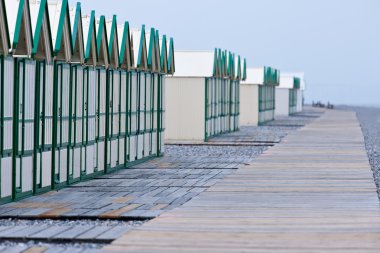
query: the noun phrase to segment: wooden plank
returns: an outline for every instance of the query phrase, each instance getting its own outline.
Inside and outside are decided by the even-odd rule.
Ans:
[[[378,198],[363,140],[361,129],[354,112],[345,111],[327,111],[324,115],[303,128],[289,135],[279,144],[269,149],[253,163],[239,169],[182,206],[163,214],[159,217],[148,222],[139,228],[129,231],[103,250],[110,252],[252,252],[378,252],[380,247],[380,214]]]

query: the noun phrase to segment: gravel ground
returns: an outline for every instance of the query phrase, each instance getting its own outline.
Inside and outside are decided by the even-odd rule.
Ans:
[[[57,244],[37,242],[31,240],[27,242],[20,242],[4,241],[0,242],[0,251],[5,253],[8,252],[21,252],[19,253],[30,252],[25,250],[29,249],[31,253],[32,252],[44,252],[46,251],[32,251],[32,248],[44,248],[49,250],[47,252],[56,253],[66,252],[75,253],[85,252],[85,251],[89,252],[100,249],[107,244],[102,244],[96,243],[98,244],[88,243],[57,243]]]
[[[355,111],[357,115],[359,121],[361,125],[366,147],[367,152],[370,164],[373,171],[374,177],[375,182],[378,190],[379,197],[380,199],[380,108],[372,107],[354,107],[342,106],[337,109],[350,110]]]
[[[85,219],[75,220],[63,220],[41,219],[37,219],[33,220],[27,219],[0,219],[0,226],[39,226],[43,225],[66,226],[81,226],[85,225],[96,226],[108,226],[112,227],[117,226],[126,226],[131,228],[140,226],[147,221],[134,221],[112,220],[98,220],[100,219],[92,220]]]
[[[220,157],[220,158],[233,156],[235,158],[249,158],[253,159],[262,153],[268,147],[246,146],[208,146],[182,145],[184,146],[178,145],[165,145],[165,156],[171,157],[176,156],[182,156],[213,157]]]

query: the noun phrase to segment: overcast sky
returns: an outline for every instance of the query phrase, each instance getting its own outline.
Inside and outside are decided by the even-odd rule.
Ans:
[[[119,22],[129,20],[131,27],[139,27],[143,24],[159,29],[160,33],[174,37],[176,49],[212,49],[216,47],[224,48],[238,53],[247,58],[249,68],[263,65],[276,67],[283,72],[292,71],[300,71],[305,72],[307,82],[306,101],[317,100],[328,101],[338,104],[351,104],[380,105],[380,0],[213,0],[193,0],[189,1],[167,0],[82,0],[83,13],[95,10],[97,15],[105,15],[108,20],[116,13]],[[70,0],[70,4],[78,2]]]

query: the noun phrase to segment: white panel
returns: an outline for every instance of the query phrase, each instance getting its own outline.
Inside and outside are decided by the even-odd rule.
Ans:
[[[42,169],[41,165],[42,167],[41,160],[41,154],[39,153],[37,153],[36,160],[37,160],[36,163],[36,176],[35,174],[36,180],[36,184],[40,184],[41,182],[41,180],[40,173]]]
[[[120,72],[118,71],[114,71],[114,73],[113,78],[114,76],[113,83],[113,92],[111,100],[112,102],[112,108],[111,108],[113,112],[112,119],[113,127],[112,132],[113,136],[118,136],[120,131],[119,130],[119,116],[120,110],[119,112],[120,96]]]
[[[203,141],[204,137],[205,119],[204,111],[205,111],[205,78],[168,78],[166,81],[166,91],[163,92],[163,97],[166,97],[167,101],[166,115],[163,115],[163,120],[162,122],[164,128],[167,123],[166,134],[166,138],[169,140],[190,140]]]
[[[34,144],[34,115],[35,93],[35,62],[30,61],[26,61],[25,78],[25,93],[24,114],[25,119],[24,138],[24,149],[29,151],[33,150]],[[20,86],[20,92],[22,89]],[[19,101],[22,103],[22,100]]]
[[[144,72],[139,74],[140,80],[139,89],[140,87],[139,96],[139,111],[140,109],[139,118],[139,122],[140,126],[139,129],[140,131],[144,131],[145,129],[145,92],[145,76]]]
[[[11,196],[12,192],[12,158],[10,157],[6,157],[8,158],[2,158],[1,161],[1,198],[7,197]]]
[[[112,140],[111,143],[110,149],[111,153],[110,151],[111,159],[111,166],[112,168],[117,166],[118,164],[118,140]]]
[[[141,134],[137,136],[137,158],[138,160],[144,157],[143,151],[144,149],[144,135]]]
[[[124,138],[120,138],[118,141],[119,149],[119,163],[120,165],[124,165],[125,163],[125,140]]]
[[[53,114],[53,98],[54,76],[54,66],[52,65],[46,65],[46,73],[45,92],[45,96],[44,94],[45,100],[45,144],[47,145],[51,145],[52,143],[52,136],[53,118],[52,120]],[[43,131],[43,129],[40,130]]]
[[[4,150],[12,150],[13,122],[13,101],[14,73],[14,63],[13,58],[9,57],[5,57],[4,60],[4,118],[5,116],[4,125]]]
[[[259,67],[261,68],[247,68],[247,78],[246,80],[241,82],[243,84],[250,84],[263,85],[264,83],[264,67]]]
[[[105,146],[103,141],[101,141],[97,143],[97,157],[98,171],[102,171],[104,170],[105,162],[104,160],[105,156]]]
[[[157,155],[158,151],[157,150],[158,146],[157,145],[157,132],[153,132],[152,135],[152,153],[153,155]]]
[[[23,157],[22,160],[22,192],[24,192],[31,191],[33,188],[33,159],[30,155],[29,157]]]
[[[59,156],[60,180],[59,178],[60,183],[65,182],[66,182],[67,176],[67,168],[68,154],[67,149],[63,149],[59,150]]]
[[[138,84],[138,76],[134,71],[131,76],[131,91],[130,96],[131,102],[131,106],[130,110],[131,114],[131,123],[130,121],[131,132],[133,132],[133,133],[137,131],[138,123],[137,116],[138,118],[137,112]]]
[[[86,169],[87,175],[94,173],[94,169],[95,165],[94,161],[95,151],[95,145],[90,145],[85,148],[86,155]]]
[[[81,148],[75,148],[72,150],[73,154],[73,162],[72,160],[74,166],[73,169],[73,175],[74,179],[78,178],[80,177],[81,169],[81,159],[82,161],[81,152]]]
[[[275,115],[278,116],[288,116],[289,114],[289,89],[277,88],[276,87],[275,102]]]
[[[132,162],[136,160],[137,152],[137,136],[131,136],[129,140],[130,144],[129,145],[129,159],[130,157],[129,161]]]
[[[126,132],[126,128],[127,112],[127,104],[128,100],[127,95],[127,90],[128,86],[127,79],[127,72],[121,72],[121,85],[120,90],[121,94],[120,101],[120,111],[121,115],[120,122],[120,133],[123,134]]]
[[[52,160],[51,161],[52,156],[52,152],[50,151],[45,151],[47,152],[42,152],[42,187],[50,186],[51,184],[51,172],[52,172],[51,168],[51,164]]]
[[[151,140],[150,142],[151,133],[145,133],[144,136],[144,155],[145,157],[150,155],[151,149]]]

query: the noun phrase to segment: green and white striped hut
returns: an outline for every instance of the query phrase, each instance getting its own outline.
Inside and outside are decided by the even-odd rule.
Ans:
[[[108,71],[108,83],[107,87],[109,96],[108,101],[109,107],[107,120],[108,124],[107,129],[107,141],[108,152],[107,157],[109,161],[107,171],[119,169],[125,167],[125,127],[127,122],[123,121],[123,129],[121,126],[121,113],[126,114],[126,100],[127,72],[120,69],[120,58],[117,20],[115,15],[112,19],[106,22],[108,45],[108,54],[110,59]],[[122,111],[122,103],[124,107]]]
[[[29,99],[33,99],[33,110],[35,110],[34,117],[34,134],[33,163],[34,173],[33,177],[34,193],[51,190],[52,174],[52,125],[53,95],[54,73],[52,38],[47,0],[36,1],[32,0],[29,5],[30,7],[33,35],[33,44],[32,57],[34,58],[36,66],[35,83],[34,91],[29,90],[25,95],[28,94]]]
[[[54,59],[54,78],[53,101],[53,154],[52,158],[53,170],[52,183],[53,188],[58,188],[65,185],[79,180],[80,175],[78,171],[73,168],[70,158],[74,159],[72,155],[68,156],[72,140],[72,120],[73,122],[72,104],[76,102],[72,98],[73,82],[75,86],[76,76],[72,76],[72,67],[71,63],[72,49],[72,43],[70,17],[69,6],[67,0],[57,1],[49,2],[49,12],[52,35],[53,39]]]
[[[84,44],[81,6],[78,2],[75,8],[70,8],[69,12],[71,28],[70,32],[72,40],[71,71],[71,83],[70,96],[72,97],[70,111],[70,141],[68,166],[69,182],[70,183],[85,179],[92,176],[94,172],[94,152],[95,114],[95,85],[89,86],[88,77],[85,73],[84,58]]]
[[[288,116],[293,114],[297,112],[298,92],[300,89],[300,78],[295,77],[291,74],[283,73],[280,77],[280,85],[276,89],[276,116]]]
[[[29,195],[33,192],[33,162],[34,132],[34,100],[27,95],[35,93],[35,82],[36,64],[31,58],[33,47],[33,36],[30,16],[29,1],[25,0],[5,0],[6,13],[10,42],[11,45],[10,50],[13,56],[13,60],[8,60],[13,67],[9,66],[7,75],[14,75],[15,78],[9,88],[5,86],[4,97],[4,124],[7,134],[12,134],[12,146],[13,151],[12,162],[12,180],[8,179],[8,183],[12,182],[12,197],[14,199]],[[12,133],[8,132],[9,122],[13,122],[13,128]],[[3,168],[10,165],[8,161],[3,161]],[[4,62],[4,66],[8,66],[8,62]],[[3,187],[9,189],[7,185]]]
[[[14,61],[9,52],[16,53],[16,49],[21,55],[25,54],[30,56],[32,48],[31,32],[29,29],[28,37],[29,45],[22,45],[22,43],[18,43],[19,34],[15,42],[14,33],[15,25],[17,14],[18,2],[9,0],[9,1],[0,0],[0,27],[0,79],[1,83],[0,104],[1,113],[0,118],[1,123],[0,130],[0,160],[0,173],[1,177],[0,182],[0,204],[11,200],[12,198],[13,186],[12,188],[13,178],[12,162],[13,146],[13,111],[14,105],[13,101],[14,73]],[[8,26],[9,22],[12,26],[12,30]],[[21,36],[22,37],[26,36],[24,32]],[[8,33],[12,31],[12,36]],[[20,24],[25,26],[25,23]]]
[[[95,167],[95,88],[95,78],[96,74],[92,62],[96,61],[96,57],[91,58],[91,43],[89,46],[90,53],[86,59],[85,56],[85,47],[84,42],[88,37],[88,28],[86,31],[86,37],[84,37],[84,29],[82,21],[81,3],[77,3],[76,7],[70,9],[70,14],[72,38],[72,51],[71,60],[73,76],[73,85],[77,87],[74,91],[73,97],[77,97],[72,113],[75,113],[75,119],[73,128],[74,134],[73,140],[71,143],[71,149],[70,154],[72,158],[72,166],[77,172],[80,167],[80,177],[82,180],[93,176]],[[92,49],[95,51],[96,42],[94,41]],[[87,58],[88,65],[84,65]],[[78,148],[80,151],[80,155],[78,158]],[[81,91],[83,95],[81,96]]]
[[[285,73],[290,76],[294,76],[295,78],[299,78],[300,82],[299,89],[295,89],[297,90],[296,99],[296,104],[297,102],[296,108],[296,112],[301,112],[303,111],[304,97],[304,93],[306,86],[305,74],[302,72],[293,72],[291,73],[289,72]]]
[[[101,16],[96,22],[96,42],[98,59],[97,64],[97,96],[97,103],[96,108],[98,112],[99,116],[97,118],[98,122],[97,123],[98,128],[96,137],[97,139],[97,153],[98,169],[107,172],[111,169],[110,150],[108,144],[109,123],[110,95],[109,83],[107,79],[110,74],[109,72],[110,58],[109,54],[107,33],[105,16]],[[119,77],[117,71],[115,76],[114,74],[113,77]]]
[[[133,66],[133,56],[131,36],[130,28],[128,22],[124,22],[123,24],[117,26],[117,35],[119,50],[118,49],[119,55],[119,65],[121,73],[120,86],[120,94],[118,102],[119,106],[119,127],[115,126],[118,133],[117,137],[119,150],[118,155],[119,163],[120,167],[126,167],[130,159],[129,135],[130,123],[130,116],[129,112],[130,104],[130,87],[131,89],[130,80],[131,74],[130,72]],[[110,41],[115,39],[116,33],[114,36],[110,36]]]
[[[167,78],[165,95],[167,100],[166,105],[166,138],[169,142],[186,141],[190,141],[197,142],[206,141],[211,137],[221,134],[238,130],[239,124],[239,84],[243,76],[241,68],[240,57],[229,52],[216,49],[213,51],[175,51],[176,67],[176,72],[174,76]],[[170,63],[175,60],[171,58],[169,52],[169,67],[175,67]]]
[[[141,30],[132,30],[132,43],[135,62],[133,68],[135,70],[131,72],[131,93],[130,122],[131,126],[129,134],[129,138],[130,142],[129,147],[130,155],[130,163],[140,160],[144,157],[144,142],[145,120],[145,74],[148,70],[147,55],[147,49],[145,28],[144,24]]]
[[[85,56],[85,65],[86,65],[84,78],[85,86],[88,90],[88,124],[87,122],[88,128],[86,144],[88,145],[87,153],[88,160],[92,156],[93,167],[88,162],[87,169],[93,172],[94,175],[104,172],[105,165],[104,161],[105,157],[104,151],[105,147],[104,145],[105,131],[105,111],[106,107],[105,100],[105,92],[100,94],[98,90],[105,90],[106,84],[106,72],[105,68],[97,69],[98,55],[97,45],[96,26],[95,13],[93,10],[90,15],[82,16]],[[103,125],[100,124],[100,119],[102,118]],[[100,137],[100,132],[103,137],[102,141]],[[102,77],[102,81],[98,80]],[[102,104],[98,104],[101,100]]]
[[[259,68],[247,68],[247,80],[241,83],[241,125],[253,125],[262,124],[266,122],[274,120],[275,112],[275,87],[279,85],[279,71],[271,67],[263,67]]]

